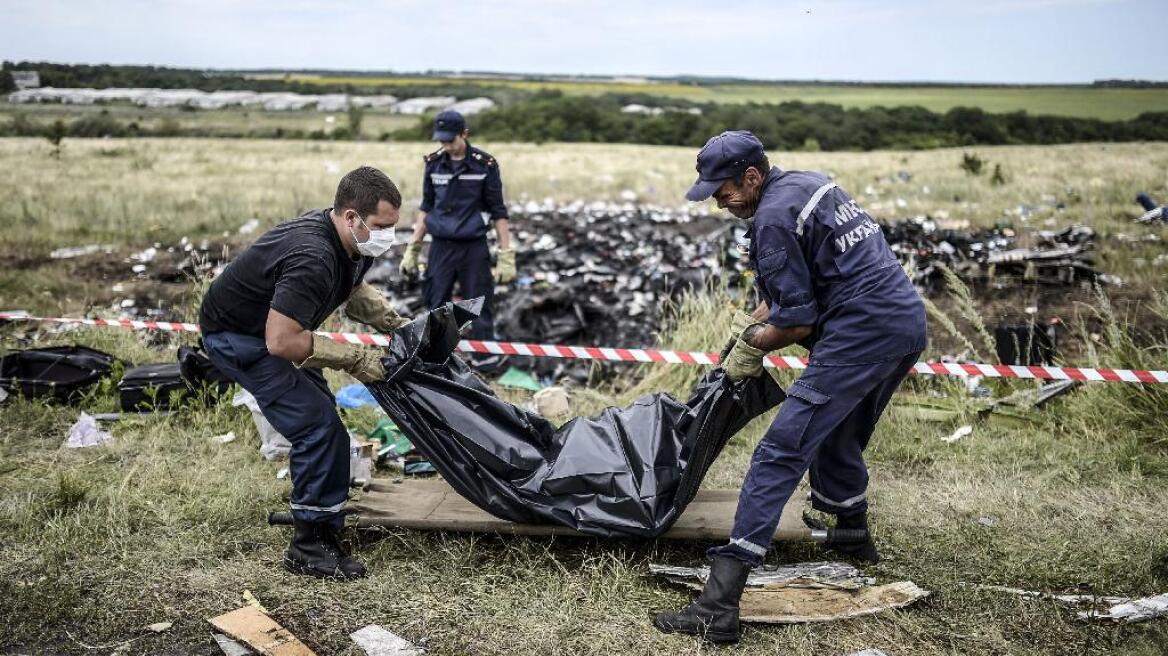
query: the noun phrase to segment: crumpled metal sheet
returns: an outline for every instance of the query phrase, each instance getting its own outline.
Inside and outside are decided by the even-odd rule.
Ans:
[[[765,566],[754,568],[748,576],[746,587],[780,586],[855,590],[874,583],[874,579],[865,576],[854,566],[838,562],[812,562],[780,566]],[[709,566],[691,567],[682,567],[650,563],[649,570],[651,575],[663,578],[672,583],[696,589],[701,589],[709,575]]]
[[[1168,593],[1139,599],[1129,599],[1113,605],[1105,611],[1087,611],[1078,613],[1077,617],[1082,620],[1103,620],[1127,623],[1143,621],[1168,616]]]
[[[388,373],[385,381],[368,386],[385,411],[457,492],[491,514],[514,522],[560,524],[590,535],[654,537],[666,531],[696,494],[703,477],[730,437],[756,416],[777,405],[786,396],[769,375],[734,383],[719,368],[708,373],[684,403],[667,394],[649,394],[625,408],[608,408],[592,416],[572,419],[557,430],[545,418],[502,400],[454,353],[461,327],[481,309],[481,298],[472,302],[445,305],[397,330],[383,362]]]

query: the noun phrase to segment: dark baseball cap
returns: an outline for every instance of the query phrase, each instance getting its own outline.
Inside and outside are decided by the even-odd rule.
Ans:
[[[436,141],[446,142],[453,141],[456,136],[466,129],[466,122],[462,114],[456,111],[448,110],[439,113],[435,118],[432,139]]]
[[[738,177],[744,172],[750,163],[759,160],[764,153],[764,149],[760,140],[750,131],[726,131],[710,139],[698,153],[696,168],[699,175],[697,180],[685,195],[688,201],[701,201],[710,198],[726,180]]]

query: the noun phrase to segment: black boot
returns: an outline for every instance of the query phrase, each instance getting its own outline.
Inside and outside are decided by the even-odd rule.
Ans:
[[[836,529],[863,529],[866,534],[866,539],[862,542],[834,544],[827,548],[860,561],[871,564],[876,564],[879,560],[879,554],[868,527],[866,513],[861,513],[849,516],[837,516]]]
[[[294,535],[283,559],[284,567],[293,573],[322,578],[349,580],[363,578],[368,574],[364,565],[348,556],[340,542],[337,529],[327,523],[312,523],[294,519]]]
[[[657,613],[652,622],[661,631],[667,633],[682,633],[700,636],[707,641],[715,643],[736,643],[740,639],[739,604],[751,567],[748,563],[735,558],[721,556],[712,560],[709,574],[703,591],[693,603],[676,613]]]

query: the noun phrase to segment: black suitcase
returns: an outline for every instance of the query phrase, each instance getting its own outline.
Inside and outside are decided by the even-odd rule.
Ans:
[[[62,403],[76,400],[101,379],[109,375],[116,358],[110,354],[80,346],[61,346],[12,352],[0,358],[0,386],[12,393],[31,398],[50,397]]]
[[[183,346],[178,349],[177,356],[182,376],[193,393],[208,405],[216,403],[226,396],[233,384],[232,380],[216,368],[203,349],[201,343],[195,347]]]
[[[191,390],[183,378],[180,363],[161,363],[144,365],[127,370],[118,386],[121,411],[130,412],[146,412],[154,410],[166,410],[178,405],[190,395]]]

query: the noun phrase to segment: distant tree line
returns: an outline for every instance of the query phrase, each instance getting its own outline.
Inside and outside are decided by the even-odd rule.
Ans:
[[[1076,142],[1168,140],[1168,112],[1147,113],[1128,121],[1105,121],[1096,119],[1030,115],[1024,112],[992,114],[977,108],[958,107],[939,114],[920,107],[895,107],[849,108],[823,103],[786,102],[779,104],[694,104],[625,94],[590,98],[567,96],[555,91],[540,93],[526,101],[488,111],[471,120],[472,133],[492,141],[569,142],[610,142],[700,146],[712,135],[727,129],[746,129],[755,133],[768,148],[783,150],[845,150],[912,149],[974,145],[1053,144]],[[669,111],[653,117],[619,111],[628,102],[681,108],[698,107],[703,113],[697,115],[683,111]],[[430,123],[424,117],[415,127],[392,134],[394,139],[425,139],[430,135]]]
[[[353,95],[387,94],[405,98],[424,96],[489,97],[500,103],[513,102],[529,96],[531,92],[519,89],[478,84],[471,81],[454,81],[437,85],[424,83],[420,78],[420,84],[322,83],[301,81],[291,77],[251,77],[238,72],[219,72],[151,66],[80,65],[22,61],[3,61],[3,71],[38,71],[42,86],[61,88],[134,88],[195,89],[208,92],[224,90],[247,90],[261,92],[290,92],[304,94],[320,94],[343,93]],[[369,77],[373,74],[345,74],[352,78]]]

